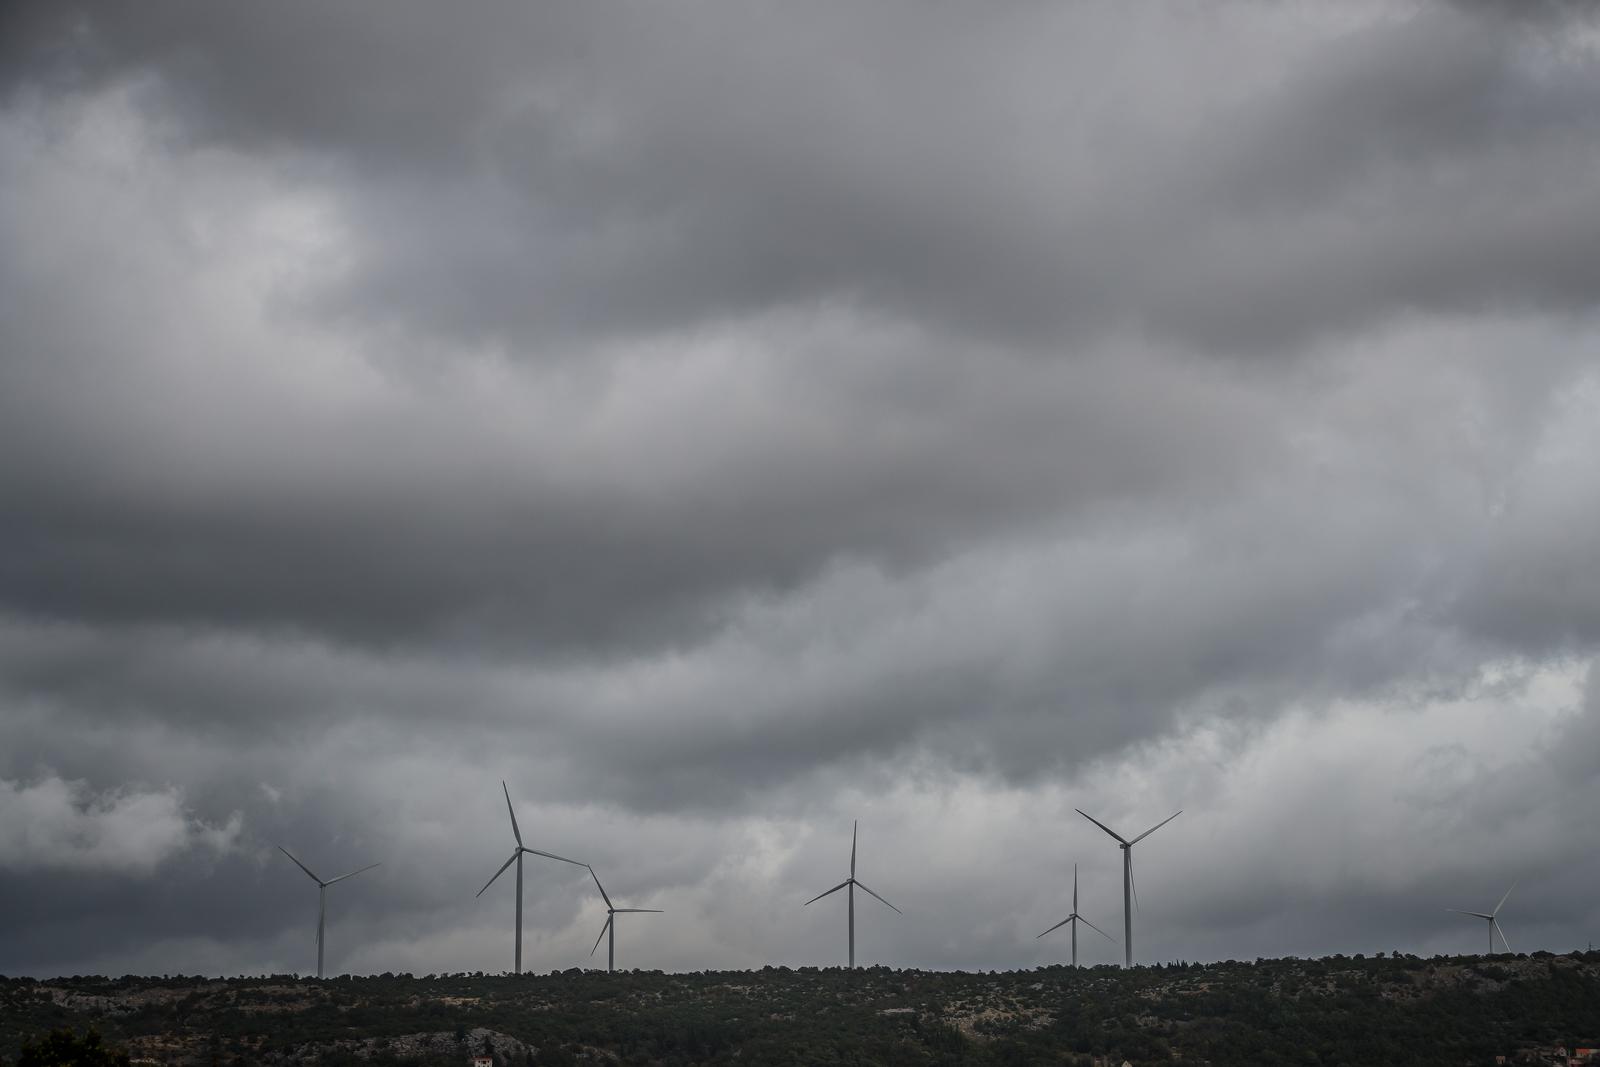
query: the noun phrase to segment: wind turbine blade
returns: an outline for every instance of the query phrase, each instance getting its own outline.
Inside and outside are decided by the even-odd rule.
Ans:
[[[1128,878],[1136,913],[1140,912],[1140,907],[1136,884],[1136,878],[1134,877],[1131,847],[1128,853]]]
[[[591,957],[593,957],[601,940],[605,937],[607,931],[610,927],[612,922],[612,917],[609,913],[607,919],[603,926],[591,951]]]
[[[1502,942],[1508,953],[1513,952],[1504,934],[1503,930],[1495,919],[1490,919],[1491,923],[1495,931],[1499,933]]]
[[[1102,823],[1078,809],[1074,809],[1081,815],[1096,825],[1109,835],[1119,842],[1125,845],[1129,843],[1120,835]]]
[[[377,867],[382,863],[374,863],[360,869],[335,878],[326,883],[328,886],[338,882],[355,876],[359,874]]]
[[[1075,914],[1073,917],[1082,922],[1091,929],[1102,934],[1114,943],[1118,943],[1116,938],[1090,923],[1086,918]]]
[[[324,884],[320,878],[316,875],[283,846],[279,845],[278,848],[310,877],[320,885]]]
[[[856,871],[857,836],[858,821],[853,821],[852,836],[851,864],[850,869],[851,878],[854,878]]]
[[[593,869],[592,866],[585,864],[588,868],[601,894],[607,905],[608,911],[615,911],[610,900]]]
[[[1181,809],[1127,843],[1132,845],[1149,836],[1162,827],[1183,813]]]
[[[665,913],[660,909],[624,908],[615,908],[612,913]]]
[[[851,884],[851,880],[847,880],[807,901],[803,906],[821,899]]]
[[[1479,913],[1457,909],[1445,909],[1449,912],[1467,915],[1481,919],[1493,921],[1495,917],[1489,914]]]
[[[514,851],[511,856],[476,895],[479,898],[499,876],[505,872],[517,858],[520,853]]]
[[[507,804],[514,835],[519,847],[522,846],[522,841],[519,828],[517,823],[509,796],[509,792],[503,779],[502,785]]]
[[[1066,925],[1072,921],[1072,917],[1069,917],[1054,925],[1036,937],[1038,939],[1059,928]]]
[[[859,881],[855,879],[855,884],[869,894],[900,914],[905,914],[896,907],[881,896]]]
[[[1499,911],[1511,894],[1518,883],[1514,882],[1512,886],[1507,891],[1495,908],[1492,914],[1497,915]]]
[[[569,863],[574,865],[587,867],[588,865],[582,862],[573,860],[550,853],[535,849],[522,847],[522,851],[528,853]]]

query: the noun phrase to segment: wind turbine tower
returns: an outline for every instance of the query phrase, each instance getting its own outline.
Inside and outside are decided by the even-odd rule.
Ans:
[[[843,882],[806,902],[805,906],[842,889],[849,889],[848,919],[849,967],[854,969],[854,936],[855,924],[854,889],[858,887],[898,913],[903,914],[900,910],[884,898],[856,879],[856,853],[857,823],[853,821],[850,867],[850,877]]]
[[[608,917],[591,951],[591,958],[597,950],[600,940],[609,934],[608,949],[608,973],[614,972],[615,954],[615,915],[622,913],[662,913],[661,909],[623,908],[614,907],[593,869],[589,867],[590,872],[607,906]]]
[[[1497,916],[1499,911],[1516,887],[1515,881],[1490,914],[1486,914],[1456,909],[1445,909],[1448,911],[1487,920],[1489,924],[1489,954],[1494,955],[1494,942],[1496,933],[1498,933],[1507,953],[1512,951],[1502,929],[1498,925]]]
[[[1127,839],[1079,809],[1075,809],[1081,815],[1096,825],[1118,842],[1124,856],[1125,967],[1132,967],[1132,912],[1137,900],[1133,879],[1131,858],[1133,846],[1183,813],[1180,810],[1131,840]]]
[[[326,897],[326,890],[328,886],[355,876],[380,865],[375,863],[330,880],[325,881],[315,874],[283,846],[279,845],[279,849],[319,885],[319,915],[317,931],[317,968],[316,975],[319,980],[323,977],[324,961],[324,944]]]
[[[1074,968],[1078,967],[1077,952],[1077,923],[1082,922],[1115,944],[1115,939],[1091,923],[1078,913],[1078,890],[1077,865],[1075,862],[1073,884],[1072,913],[1065,919],[1051,927],[1036,937],[1038,939],[1062,926],[1071,924],[1071,963]]]
[[[539,850],[525,847],[523,843],[505,782],[502,783],[516,845],[510,857],[477,894],[479,898],[512,863],[516,864],[516,892],[514,973],[521,974],[523,897],[523,854],[532,854],[557,860],[586,868],[584,863]]]

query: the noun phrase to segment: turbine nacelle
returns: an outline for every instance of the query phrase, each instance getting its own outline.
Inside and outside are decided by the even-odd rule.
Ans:
[[[1116,939],[1102,930],[1078,913],[1078,890],[1077,863],[1073,867],[1073,888],[1072,899],[1073,911],[1068,917],[1035,937],[1040,940],[1046,935],[1063,926],[1072,925],[1072,966],[1077,967],[1077,935],[1076,924],[1081,922],[1116,944]]]
[[[1099,933],[1115,944],[1116,939],[1090,922],[1084,917],[1075,912],[1040,934],[1035,936],[1037,940],[1067,924],[1080,922]]]
[[[516,844],[510,856],[478,892],[475,896],[480,897],[514,862],[517,866],[517,888],[514,963],[514,973],[521,974],[522,910],[522,857],[529,854],[557,860],[585,868],[587,864],[551,853],[525,846],[509,795],[508,787],[503,779],[502,785],[514,838]]]
[[[1498,924],[1497,916],[1518,883],[1514,882],[1512,886],[1505,893],[1492,911],[1486,914],[1458,909],[1445,909],[1450,912],[1486,920],[1489,924],[1489,949],[1491,955],[1494,951],[1494,941],[1497,933],[1508,954],[1513,951],[1510,947],[1502,928]]]
[[[1076,809],[1078,813],[1101,829],[1117,842],[1124,855],[1125,966],[1132,967],[1132,913],[1139,907],[1132,871],[1132,847],[1183,813],[1181,809],[1130,840],[1080,809]]]
[[[899,914],[905,914],[895,906],[856,878],[857,831],[858,823],[853,821],[850,866],[850,875],[846,880],[805,902],[804,907],[842,889],[849,888],[848,936],[849,942],[849,967],[854,968],[854,902],[853,889],[859,888]]]
[[[325,881],[321,879],[284,847],[279,844],[278,848],[322,888],[332,885],[380,866],[382,863],[374,863],[340,876]]]
[[[340,876],[327,880],[322,879],[283,846],[278,844],[279,849],[319,886],[319,916],[317,938],[317,978],[323,978],[326,889],[332,885],[350,878],[381,865],[380,863],[374,863]]]
[[[610,933],[611,939],[608,949],[608,973],[614,971],[615,939],[615,915],[625,913],[665,913],[660,909],[616,907],[610,899],[592,866],[586,865],[606,905],[607,918],[591,950],[591,958],[595,954],[601,941]]]

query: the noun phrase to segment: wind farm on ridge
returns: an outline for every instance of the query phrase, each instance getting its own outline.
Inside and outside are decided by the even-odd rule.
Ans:
[[[475,895],[480,899],[509,868],[516,866],[511,974],[523,974],[524,856],[534,856],[586,870],[604,907],[605,919],[588,955],[595,956],[602,940],[607,942],[606,971],[615,972],[618,914],[665,914],[665,909],[616,906],[591,864],[525,845],[507,783],[502,780],[502,790],[514,843],[513,851]],[[1133,848],[1184,813],[1179,810],[1130,839],[1080,809],[1077,813],[1114,840],[1122,855],[1123,891],[1123,967],[1134,967],[1134,918],[1140,907],[1133,867]],[[804,908],[844,890],[846,902],[845,967],[856,968],[856,892],[857,888],[902,917],[903,911],[857,877],[860,820],[853,821],[847,878],[802,903]],[[323,978],[327,887],[379,866],[373,863],[324,882],[285,847],[277,847],[319,886],[319,906],[316,936],[316,977]],[[1064,926],[1070,927],[1070,963],[1078,967],[1078,927],[1081,923],[1114,944],[1118,941],[1079,912],[1078,863],[1072,865],[1071,909],[1068,915],[1036,936],[1036,941]],[[1497,918],[1516,886],[1512,885],[1488,914],[1452,908],[1444,910],[1488,921],[1489,952],[1492,956],[1497,936],[1507,952],[1512,951]]]
[[[516,879],[510,972],[322,978],[326,889],[379,866],[376,862],[324,881],[287,848],[279,847],[319,887],[318,981],[285,984],[284,975],[222,980],[124,978],[103,991],[102,979],[59,980],[49,994],[113,1007],[103,1020],[151,1062],[199,1067],[222,1047],[240,1064],[290,1065],[339,1055],[425,1066],[471,1064],[565,1063],[598,1057],[620,1062],[835,1062],[876,1048],[885,1062],[991,1065],[1038,1061],[1092,1067],[1129,1063],[1191,1067],[1250,1062],[1291,1019],[1313,1029],[1328,1063],[1386,1062],[1421,1047],[1423,1063],[1489,1063],[1488,1053],[1547,1056],[1555,1049],[1517,1035],[1588,1024],[1558,1007],[1574,982],[1600,993],[1600,954],[1494,956],[1494,938],[1511,951],[1498,921],[1515,885],[1487,912],[1459,911],[1489,924],[1491,955],[1470,959],[1364,956],[1138,965],[1125,943],[1122,966],[1080,964],[1079,925],[1114,945],[1119,942],[1085,915],[1077,862],[1072,864],[1069,914],[1033,937],[1038,942],[1067,926],[1069,962],[1001,972],[857,967],[855,890],[895,913],[894,922],[917,921],[858,877],[874,855],[854,821],[847,878],[793,908],[845,899],[844,963],[839,966],[664,973],[648,965],[617,971],[618,920],[621,915],[666,915],[668,909],[622,906],[589,863],[527,846],[506,782],[501,785],[515,848],[476,895],[506,904],[486,892],[527,855],[551,862],[531,865],[532,879]],[[524,970],[522,891],[548,892],[538,874],[580,867],[606,915],[588,956],[608,942],[605,969],[555,966],[545,975]],[[1080,815],[1115,841],[1124,861],[1124,929],[1130,941],[1139,902],[1131,853],[1182,811],[1129,838],[1081,811]],[[1473,1026],[1458,1041],[1441,1043],[1422,1023],[1433,1016],[1394,1007],[1419,994],[1442,999]],[[1537,998],[1512,1028],[1482,1025],[1508,976]],[[140,1016],[149,997],[181,997],[193,1022],[124,1029],[117,1019]],[[319,1031],[316,1019],[358,1009],[362,1027]],[[14,984],[0,977],[0,1006],[31,1013]],[[1464,981],[1484,983],[1464,1004],[1449,1000]],[[418,1031],[417,1012],[456,1028]],[[227,1028],[225,1041],[196,1037],[209,1025]],[[1349,1004],[1378,1003],[1354,1025]],[[263,1010],[279,1012],[266,1034],[260,1031]],[[890,871],[892,893],[911,872]],[[289,993],[302,1008],[273,1004]],[[1377,984],[1384,999],[1359,998]],[[1286,995],[1262,996],[1263,982]],[[0,1056],[8,1034],[0,1020]]]

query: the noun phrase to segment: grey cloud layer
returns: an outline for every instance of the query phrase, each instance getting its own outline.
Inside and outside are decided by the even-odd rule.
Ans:
[[[136,77],[191,137],[254,151],[311,153],[353,173],[347,208],[359,222],[356,271],[314,302],[324,310],[507,344],[532,356],[595,333],[647,331],[815,299],[855,299],[950,330],[1057,344],[1091,330],[1135,323],[1224,350],[1281,348],[1313,332],[1361,327],[1406,310],[1475,308],[1500,303],[1581,310],[1592,292],[1600,234],[1589,184],[1571,180],[1594,165],[1597,101],[1586,50],[1571,47],[1562,25],[1523,27],[1441,6],[1383,12],[1355,28],[1309,6],[1127,16],[1106,4],[1049,12],[1019,5],[987,19],[951,9],[809,10],[738,6],[696,18],[643,6],[484,9],[468,20],[402,4],[379,31],[349,11],[311,4],[223,14],[205,6],[54,16],[82,41],[74,54],[63,31],[41,37],[40,55],[77,54],[84,78]]]
[[[1410,903],[1461,883],[1462,824],[1405,881],[1374,883],[1358,874],[1368,857],[1429,840],[1444,798],[1533,831],[1491,858],[1553,874],[1592,786],[1596,684],[1581,681],[1600,636],[1596,290],[1600,279],[1600,28],[1579,6],[1198,4],[1139,13],[1109,2],[1063,8],[481,6],[469,18],[428,5],[271,7],[10,5],[0,38],[0,796],[48,798],[61,827],[131,810],[169,851],[147,874],[53,895],[71,865],[37,848],[0,883],[0,967],[146,966],[166,952],[236,969],[293,964],[299,919],[268,844],[384,858],[349,966],[472,967],[505,925],[454,899],[503,848],[494,793],[503,774],[543,821],[598,849],[634,897],[676,898],[680,924],[639,933],[642,958],[677,966],[796,957],[819,931],[762,903],[827,866],[852,812],[878,815],[885,871],[944,877],[912,902],[944,919],[988,908],[964,849],[1023,850],[1086,795],[1145,818],[1120,787],[1155,752],[1167,777],[1149,796],[1195,810],[1150,874],[1206,868],[1165,947],[1196,955],[1338,949],[1343,918],[1385,908],[1393,935],[1450,944]],[[1243,845],[1218,865],[1224,822],[1279,834],[1271,792],[1297,789],[1254,761],[1306,760],[1304,811],[1337,810],[1360,745],[1392,744],[1444,778],[1372,800],[1371,816],[1416,821],[1393,840],[1361,833],[1298,882]],[[957,938],[887,926],[878,948],[908,963],[1005,963],[1048,899],[1035,887]],[[1503,747],[1574,760],[1564,785],[1471,789]],[[593,938],[580,896],[552,896],[533,915],[552,956]],[[1534,890],[1557,948],[1593,915],[1577,898]],[[225,887],[257,917],[235,946],[204,885]],[[1473,727],[1494,700],[1545,732],[1520,738]],[[227,847],[179,847],[184,835],[225,829],[243,818]],[[129,885],[128,922],[84,923]],[[951,826],[947,849],[912,845]]]

